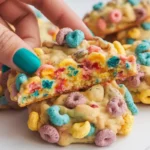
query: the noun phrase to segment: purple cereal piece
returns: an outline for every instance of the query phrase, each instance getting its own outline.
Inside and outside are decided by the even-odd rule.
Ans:
[[[86,103],[87,100],[86,97],[78,92],[74,92],[70,94],[65,102],[65,106],[69,108],[74,108],[78,105],[80,105]]]
[[[105,129],[100,131],[96,134],[95,143],[96,145],[100,147],[110,146],[116,139],[116,135],[112,130],[108,129]]]
[[[56,37],[56,41],[58,44],[59,45],[63,45],[65,40],[65,36],[69,33],[74,31],[73,30],[69,28],[65,28],[61,29],[58,33]]]
[[[136,21],[140,22],[144,20],[147,16],[147,13],[145,9],[143,8],[136,8],[135,11],[136,17]]]
[[[107,110],[112,116],[117,117],[121,116],[122,115],[126,112],[127,108],[125,101],[117,97],[114,97],[116,98],[112,98],[108,103],[107,106]]]
[[[58,132],[57,129],[50,125],[46,125],[42,126],[39,130],[39,131],[41,138],[49,143],[57,143],[58,142],[60,137]]]

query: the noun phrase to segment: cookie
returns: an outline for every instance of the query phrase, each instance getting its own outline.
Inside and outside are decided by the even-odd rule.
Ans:
[[[41,61],[41,65],[39,69],[35,73],[31,75],[27,75],[23,73],[10,74],[9,78],[7,83],[10,94],[11,92],[11,97],[12,101],[18,102],[19,106],[23,107],[32,103],[36,102],[57,96],[67,92],[76,91],[87,88],[95,84],[108,82],[114,79],[126,78],[134,75],[137,73],[136,62],[135,56],[131,56],[125,57],[127,61],[122,60],[122,56],[124,51],[122,46],[122,49],[115,48],[113,44],[107,42],[96,36],[93,40],[88,41],[84,39],[84,33],[78,30],[70,31],[66,36],[64,33],[63,45],[59,45],[55,43],[48,43],[46,44],[49,48],[44,47],[42,48],[35,49],[35,52],[39,57]],[[15,85],[18,92],[16,95],[12,94],[12,87]],[[127,69],[125,63],[129,63],[130,67]],[[62,29],[58,32],[64,32],[64,29]]]
[[[113,0],[106,4],[102,3],[104,2],[99,2],[99,3],[94,5],[93,8],[93,9],[90,13],[85,16],[83,20],[88,27],[94,34],[94,35],[104,37],[107,35],[115,33],[137,25],[144,21],[146,18],[150,16],[150,5],[149,0],[141,0],[143,1],[137,0]]]
[[[138,41],[131,45],[124,45],[124,46],[126,50],[127,55],[133,55],[133,54],[137,57],[138,69],[138,74],[134,76],[130,77],[124,81],[122,81],[128,88],[133,96],[135,102],[141,102],[145,104],[150,104],[150,57],[149,59],[150,53],[150,43],[146,41]],[[121,82],[120,80],[119,82]]]
[[[120,41],[123,44],[133,44],[135,41],[140,40],[150,40],[150,18],[146,19],[142,24],[136,26],[123,31],[118,32],[116,35],[116,40]]]
[[[55,143],[61,146],[67,146],[74,143],[91,143],[89,144],[95,143],[96,146],[100,147],[104,147],[109,146],[116,141],[117,135],[127,135],[131,132],[134,118],[133,114],[137,114],[138,111],[133,101],[126,96],[127,92],[124,85],[117,86],[119,85],[114,81],[111,82],[103,85],[98,84],[92,87],[87,90],[80,92],[73,92],[68,94],[64,94],[56,98],[49,100],[33,104],[28,107],[29,112],[28,127],[31,131],[38,131],[40,135],[43,140],[49,143]],[[132,102],[132,109],[129,105],[128,101],[130,101],[130,105]]]

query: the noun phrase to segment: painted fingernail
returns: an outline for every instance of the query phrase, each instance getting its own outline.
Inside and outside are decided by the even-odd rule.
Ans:
[[[25,48],[22,48],[20,49],[14,54],[13,59],[14,64],[22,70],[27,73],[31,74],[35,72],[36,72],[36,70],[40,67],[41,63],[38,57],[31,52]]]
[[[7,66],[6,65],[2,65],[2,73],[4,73],[8,71],[9,70],[11,69]]]

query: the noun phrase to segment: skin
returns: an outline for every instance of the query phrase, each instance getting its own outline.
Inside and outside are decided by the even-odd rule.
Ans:
[[[13,56],[17,50],[23,47],[28,49],[28,50],[32,51],[33,48],[41,46],[40,45],[40,39],[37,21],[35,16],[31,10],[27,5],[28,4],[32,5],[38,9],[53,23],[61,28],[65,27],[69,27],[73,29],[78,29],[82,30],[85,34],[85,37],[88,39],[92,38],[92,36],[90,32],[83,22],[82,21],[67,5],[63,0],[0,0],[0,63],[4,64],[14,69],[18,70],[17,65],[16,67],[12,60]],[[15,27],[15,32],[12,31],[6,22],[10,23],[11,24]]]

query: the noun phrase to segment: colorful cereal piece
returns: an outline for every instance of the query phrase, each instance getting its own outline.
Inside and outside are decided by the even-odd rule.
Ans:
[[[66,114],[62,115],[59,113],[60,109],[60,107],[56,105],[55,105],[51,107],[47,110],[47,112],[49,116],[50,120],[52,123],[53,124],[57,126],[62,126],[69,123],[70,121],[70,117]]]
[[[132,5],[138,5],[140,2],[140,0],[128,0],[128,2]]]
[[[84,33],[83,32],[79,30],[76,30],[67,34],[65,39],[68,46],[72,48],[75,48],[80,45],[80,43],[84,40],[85,36],[84,38]]]
[[[141,35],[140,30],[138,28],[134,28],[128,31],[128,37],[134,39],[138,39]]]
[[[63,45],[65,42],[65,38],[68,33],[73,32],[73,30],[69,28],[64,28],[60,30],[59,31],[56,37],[56,41],[58,44],[59,45]]]
[[[113,23],[119,23],[122,19],[122,12],[120,10],[116,9],[112,11],[109,15],[109,20]]]
[[[140,84],[141,82],[139,77],[137,76],[132,76],[134,77],[129,77],[127,81],[130,86],[134,88],[137,88]]]
[[[98,3],[93,6],[93,10],[99,10],[103,8],[104,7],[104,3],[102,2],[100,2]]]
[[[90,131],[91,127],[89,122],[87,121],[85,122],[77,123],[73,124],[73,125],[71,129],[71,133],[74,138],[82,139],[83,138],[88,135],[88,134]]]
[[[117,67],[118,63],[119,65],[120,59],[120,58],[116,56],[114,56],[110,58],[107,62],[108,67],[113,67],[111,68]]]
[[[136,48],[135,52],[138,57],[138,54],[148,51],[149,48],[150,50],[150,46],[149,43],[145,42],[143,42],[139,44]]]
[[[21,73],[23,74],[19,74],[16,78],[16,87],[19,92],[20,90],[20,88],[22,84],[28,80],[28,78],[25,74]]]
[[[88,51],[89,53],[96,52],[100,52],[102,49],[100,47],[93,45],[92,45],[88,47]]]
[[[98,19],[97,23],[97,27],[102,31],[104,31],[106,29],[107,25],[106,21],[104,19],[100,18],[101,19]]]
[[[139,22],[144,20],[147,16],[147,13],[145,9],[143,8],[137,8],[135,9],[136,21],[138,21]]]
[[[148,90],[141,91],[141,93],[139,95],[139,99],[140,99],[142,103],[146,104],[150,104],[150,89],[146,89]]]
[[[141,24],[141,25],[144,30],[150,30],[150,23],[149,22],[145,22]]]
[[[44,79],[46,80],[42,80],[42,87],[45,89],[51,89],[53,87],[54,83],[54,81],[52,80],[48,80]]]
[[[48,142],[49,143],[57,143],[58,142],[60,137],[58,132],[57,129],[50,125],[45,125],[43,126],[39,129],[39,131],[40,135],[43,140]]]
[[[39,56],[44,55],[44,53],[42,49],[40,48],[34,48],[34,51],[38,57]]]
[[[120,42],[116,41],[114,41],[113,44],[116,49],[117,49],[119,55],[120,54],[125,55],[126,53],[124,48],[121,44]]]
[[[37,131],[38,129],[39,113],[38,115],[38,113],[33,111],[34,112],[32,112],[29,114],[28,127],[31,131]]]
[[[121,116],[126,112],[127,108],[125,103],[124,100],[123,100],[118,97],[114,97],[116,98],[112,98],[108,103],[107,106],[107,110],[112,116],[117,117]]]
[[[127,38],[126,41],[127,44],[133,44],[135,41],[135,39],[129,38]]]
[[[95,124],[90,124],[91,126],[90,131],[87,136],[87,137],[92,136],[93,136],[96,130],[95,126],[93,125]]]
[[[74,92],[70,94],[65,102],[65,106],[69,108],[74,108],[78,105],[85,104],[87,100],[86,97],[78,92]]]
[[[100,131],[96,134],[95,143],[96,145],[100,147],[110,146],[114,141],[115,143],[116,138],[116,134],[111,130],[109,129],[105,129]]]

